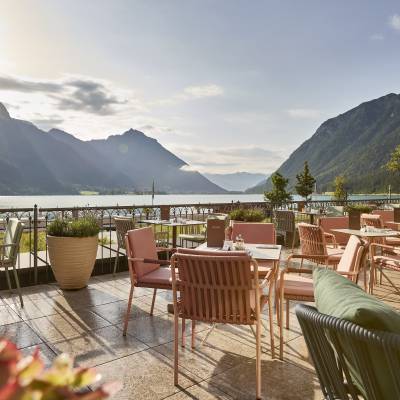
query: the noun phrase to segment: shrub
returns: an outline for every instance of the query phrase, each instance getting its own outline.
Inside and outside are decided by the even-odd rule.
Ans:
[[[236,209],[229,213],[229,218],[232,220],[247,222],[262,222],[265,218],[265,216],[262,210],[256,209],[245,209],[239,208],[241,209]]]
[[[90,216],[86,216],[79,219],[70,220],[66,220],[56,219],[50,223],[47,229],[47,234],[51,236],[66,237],[89,237],[98,235],[100,229],[97,221],[95,217]]]
[[[368,205],[360,204],[356,204],[354,205],[349,205],[345,206],[344,211],[348,213],[351,211],[358,211],[361,213],[371,213],[374,208],[374,207]]]

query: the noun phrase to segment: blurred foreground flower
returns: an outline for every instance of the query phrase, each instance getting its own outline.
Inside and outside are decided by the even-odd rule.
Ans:
[[[105,384],[93,391],[85,390],[87,386],[100,380],[100,376],[93,368],[73,368],[73,359],[66,354],[62,354],[55,359],[52,366],[49,369],[45,370],[43,361],[40,357],[38,348],[31,356],[22,358],[21,353],[13,343],[4,339],[0,339],[0,400],[95,400],[106,399],[112,396],[120,389],[121,385],[116,382]]]

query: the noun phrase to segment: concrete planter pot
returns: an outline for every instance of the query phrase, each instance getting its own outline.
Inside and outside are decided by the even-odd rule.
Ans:
[[[49,256],[52,270],[59,285],[62,289],[79,289],[86,286],[92,273],[96,259],[98,244],[98,235],[90,237],[60,237],[47,235],[47,240]]]

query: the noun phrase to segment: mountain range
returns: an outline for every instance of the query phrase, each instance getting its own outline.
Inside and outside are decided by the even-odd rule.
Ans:
[[[0,103],[0,195],[31,194],[76,194],[83,190],[103,193],[151,191],[154,178],[156,192],[175,193],[226,193],[226,190],[215,184],[199,173],[185,169],[186,163],[165,148],[156,140],[139,131],[131,129],[120,135],[109,136],[107,139],[83,141],[66,132],[56,129],[45,132],[29,122],[11,118],[4,105]]]
[[[391,153],[400,142],[400,95],[391,93],[382,97],[363,103],[348,111],[322,123],[313,135],[294,151],[286,161],[276,170],[289,179],[289,189],[293,190],[296,181],[295,177],[303,168],[304,162],[308,161],[311,172],[316,179],[318,192],[327,191],[332,191],[334,178],[339,175],[344,175],[347,181],[346,187],[349,192],[357,193],[386,192],[389,184],[393,186],[391,190],[400,191],[400,174],[394,174],[388,173],[384,166],[388,161]],[[248,193],[261,193],[265,190],[271,188],[271,179],[247,190]]]

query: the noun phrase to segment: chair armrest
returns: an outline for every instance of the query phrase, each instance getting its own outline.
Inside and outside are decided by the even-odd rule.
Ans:
[[[162,247],[157,247],[157,252],[176,252],[176,248]]]
[[[397,254],[395,250],[396,248],[393,246],[377,243],[371,243],[370,246],[371,252],[373,257],[374,256],[376,255],[376,248],[380,248],[383,250],[389,250],[395,254]]]
[[[334,248],[338,247],[336,240],[336,238],[334,234],[326,232],[324,232],[324,234],[325,238],[330,240],[331,242],[332,245],[333,243]]]
[[[169,265],[170,265],[170,261],[168,260],[151,259],[145,258],[136,258],[128,257],[128,260],[131,261],[136,262],[140,262],[152,264]]]
[[[313,270],[312,269],[296,268],[286,268],[282,270],[281,273],[282,275],[282,272],[287,273],[303,273],[312,274]]]

